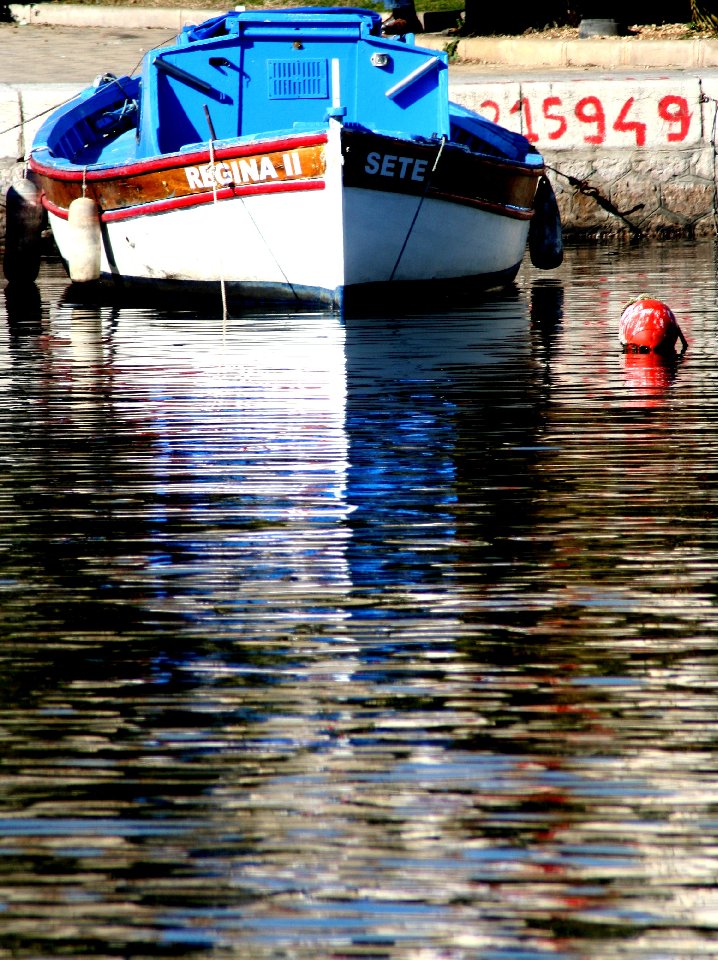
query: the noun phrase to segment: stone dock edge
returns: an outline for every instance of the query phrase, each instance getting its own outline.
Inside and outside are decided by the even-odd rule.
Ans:
[[[644,40],[629,37],[564,40],[522,37],[483,37],[463,38],[423,33],[417,38],[420,45],[451,52],[450,98],[526,136],[543,155],[556,194],[566,239],[599,239],[616,237],[697,238],[716,235],[716,129],[718,125],[718,39]],[[0,84],[0,247],[4,239],[4,199],[9,183],[23,175],[24,162],[36,131],[49,111],[79,92],[77,84]],[[219,14],[217,9],[121,7],[49,3],[9,5],[15,22],[111,29],[126,28],[129,9],[133,26],[176,30]]]

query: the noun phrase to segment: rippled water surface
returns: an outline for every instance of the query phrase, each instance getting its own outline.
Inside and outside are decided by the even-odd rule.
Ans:
[[[80,305],[55,264],[44,264],[37,300],[0,299],[0,955],[18,957],[410,958],[414,960],[577,958],[695,958],[718,955],[718,295],[713,244],[677,244],[569,249],[562,270],[547,276],[525,266],[513,291],[462,305],[404,314],[381,309],[343,319],[326,313],[250,312],[222,321],[220,309],[197,312]],[[616,333],[623,303],[644,291],[668,301],[691,345],[680,363],[620,354]]]

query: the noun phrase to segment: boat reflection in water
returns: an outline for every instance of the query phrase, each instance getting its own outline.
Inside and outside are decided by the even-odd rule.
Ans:
[[[320,618],[342,617],[335,609],[335,593],[341,596],[350,582],[346,566],[348,437],[345,429],[346,407],[345,335],[341,320],[327,313],[251,315],[222,324],[221,319],[187,314],[165,315],[64,304],[51,313],[47,360],[56,370],[63,368],[69,395],[60,401],[80,422],[73,429],[97,429],[99,442],[118,444],[124,453],[100,482],[114,486],[110,508],[120,526],[128,515],[144,521],[147,555],[134,558],[130,578],[160,594],[163,609],[215,621],[217,605],[231,618],[234,631],[253,633],[271,610],[292,630],[295,594],[297,615],[310,596]],[[116,572],[126,583],[128,574],[121,564]],[[77,401],[84,394],[92,413]]]
[[[149,954],[161,948],[244,948],[257,958],[291,948],[315,957],[331,943],[351,949],[368,938],[414,946],[451,943],[450,890],[471,894],[471,856],[446,883],[421,864],[426,856],[454,859],[453,823],[486,773],[467,745],[475,722],[460,703],[431,706],[476,671],[464,650],[483,581],[498,580],[515,552],[507,533],[522,514],[515,475],[530,458],[533,407],[524,396],[530,357],[527,305],[515,295],[447,315],[339,318],[323,313],[246,315],[223,324],[219,317],[91,307],[69,302],[51,306],[40,335],[21,336],[10,349],[8,394],[28,453],[12,484],[31,474],[32,495],[19,493],[16,524],[34,514],[35,534],[23,547],[26,564],[34,566],[36,600],[23,613],[26,631],[56,639],[19,672],[44,709],[71,710],[57,722],[82,738],[83,759],[102,760],[78,776],[62,770],[33,800],[50,805],[63,822],[24,824],[25,835],[51,830],[76,849],[99,844],[98,854],[55,866],[55,889],[92,896],[92,908],[72,927],[49,932],[71,952],[112,923],[113,943],[128,946],[140,933]],[[450,790],[416,810],[416,790],[444,773],[444,725],[458,737]],[[30,390],[41,412],[27,436],[25,390]],[[398,842],[403,866],[382,864]],[[472,923],[479,931],[490,919],[479,905]],[[118,901],[127,904],[127,922],[112,920]],[[25,919],[12,913],[5,921],[20,935]],[[438,848],[426,847],[432,830],[442,837]]]
[[[635,958],[710,954],[714,936],[715,638],[718,634],[716,514],[713,313],[705,306],[716,281],[694,252],[657,254],[631,247],[614,266],[604,250],[571,254],[562,284],[543,281],[462,307],[370,316],[254,311],[223,323],[219,313],[88,306],[71,299],[58,272],[42,277],[42,304],[8,300],[9,324],[0,328],[0,532],[0,668],[4,690],[0,865],[5,879],[0,948],[19,956],[237,955],[259,960],[339,956]],[[672,298],[691,345],[659,407],[634,407],[648,389],[631,387],[616,336],[618,305],[629,297],[626,260],[644,288]]]
[[[370,587],[372,616],[377,597],[393,583],[401,586],[401,606],[422,601],[422,582],[432,583],[441,569],[441,605],[457,605],[461,591],[451,573],[456,553],[458,486],[474,462],[485,475],[504,468],[492,446],[509,421],[519,436],[532,429],[532,413],[506,409],[503,395],[487,405],[486,383],[510,381],[529,359],[527,308],[514,295],[486,310],[406,316],[341,318],[326,312],[247,314],[224,322],[215,316],[86,305],[65,300],[52,307],[42,334],[34,341],[33,364],[48,393],[42,401],[54,434],[42,440],[54,454],[36,467],[54,489],[82,488],[87,498],[87,523],[105,524],[109,543],[129,524],[140,525],[131,555],[108,556],[105,575],[117,591],[129,590],[163,612],[198,617],[215,629],[217,604],[236,632],[254,634],[280,621],[287,630],[306,615],[339,622],[362,614],[362,604],[346,601],[352,590]],[[496,498],[487,482],[489,503],[480,507],[471,521],[492,524]],[[53,451],[65,440],[72,454],[58,459]],[[436,566],[426,565],[426,551],[437,552]]]

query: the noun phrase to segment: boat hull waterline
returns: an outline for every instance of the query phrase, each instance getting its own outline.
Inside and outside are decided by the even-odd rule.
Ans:
[[[444,58],[376,35],[368,14],[351,10],[344,19],[360,24],[359,41],[369,43],[374,66],[377,46],[388,45],[395,59],[418,52],[420,64],[399,83],[389,87],[379,108],[396,112],[400,121],[427,128],[421,133],[377,129],[348,118],[347,113],[363,118],[364,100],[355,90],[348,99],[353,108],[342,107],[339,78],[345,58],[356,74],[359,69],[346,52],[328,60],[326,92],[291,83],[289,94],[271,92],[268,110],[294,92],[302,109],[326,96],[329,107],[318,113],[322,122],[300,122],[242,134],[242,105],[226,127],[241,132],[235,137],[215,130],[210,107],[202,103],[209,135],[204,141],[166,125],[165,141],[175,149],[149,152],[140,132],[142,109],[161,113],[162,89],[151,92],[149,77],[178,74],[181,90],[200,82],[177,65],[143,73],[142,85],[134,78],[108,78],[51,117],[41,130],[28,162],[58,248],[71,273],[77,240],[69,210],[81,198],[94,202],[100,226],[97,279],[127,290],[139,286],[207,293],[220,284],[232,297],[341,304],[346,293],[388,284],[404,290],[420,290],[433,283],[487,288],[512,281],[524,256],[539,181],[544,177],[543,159],[526,142],[447,102]],[[227,53],[244,39],[234,34],[245,14],[227,15],[220,31],[199,28],[178,44],[179,53],[213,52],[220,39]],[[327,14],[295,12],[298,29],[319,31],[338,21]],[[272,42],[285,26],[276,12],[266,22],[248,20]],[[206,84],[199,97],[210,100],[213,89]],[[255,71],[274,61],[259,57]],[[157,149],[162,138],[158,132],[149,144]]]
[[[343,152],[333,151],[329,135],[222,147],[210,159],[209,150],[109,170],[65,173],[61,178],[40,162],[33,164],[60,253],[72,243],[67,230],[69,205],[83,194],[95,199],[102,214],[101,277],[128,284],[154,281],[205,289],[222,281],[238,296],[337,301],[341,288],[374,283],[462,279],[488,283],[515,275],[524,254],[533,197],[540,171],[508,165],[499,160],[444,151],[445,171],[436,161],[438,148],[398,142],[386,137],[353,133],[344,136]]]

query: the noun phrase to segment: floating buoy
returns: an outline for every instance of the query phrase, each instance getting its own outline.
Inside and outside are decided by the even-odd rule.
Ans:
[[[551,183],[546,176],[542,175],[539,181],[534,201],[534,213],[529,225],[528,244],[531,261],[535,267],[546,270],[558,268],[563,260],[563,244],[561,220],[557,202]]]
[[[3,266],[4,275],[10,284],[33,284],[39,273],[41,254],[41,239],[44,217],[40,191],[31,179],[22,179],[11,185],[6,194],[6,233]]]
[[[674,350],[677,341],[681,342],[681,352],[685,351],[688,345],[671,309],[661,301],[642,296],[624,307],[619,326],[619,338],[624,350],[647,352],[669,352]]]
[[[72,281],[81,283],[95,281],[100,277],[101,231],[99,207],[93,199],[85,196],[77,198],[71,202],[68,212],[66,255],[69,275]]]

